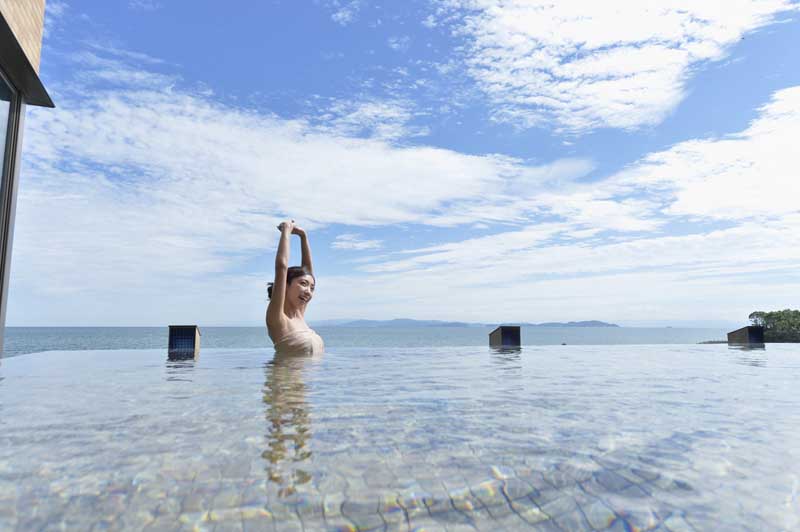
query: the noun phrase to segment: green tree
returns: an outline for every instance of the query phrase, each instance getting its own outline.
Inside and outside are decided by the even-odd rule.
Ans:
[[[754,325],[759,326],[765,326],[765,322],[764,318],[766,313],[762,311],[756,311],[751,313],[748,317]]]
[[[800,310],[784,309],[785,310],[765,312],[761,311],[756,311],[750,314],[749,318],[753,324],[764,327],[764,334],[765,342],[800,342]]]

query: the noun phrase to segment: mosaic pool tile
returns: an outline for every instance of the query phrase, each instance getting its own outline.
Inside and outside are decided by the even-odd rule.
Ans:
[[[536,470],[532,470],[528,468],[519,469],[517,478],[529,484],[538,492],[545,492],[552,491],[555,489],[552,483],[548,481],[548,480],[541,471]]]
[[[578,505],[572,494],[567,494],[545,503],[541,505],[541,508],[544,513],[554,518],[567,513],[578,511]]]
[[[525,530],[530,530],[536,532],[566,532],[562,528],[557,525],[555,521],[550,519],[531,524],[529,524]]]
[[[506,498],[511,501],[521,499],[538,496],[538,492],[527,482],[518,478],[507,478],[502,484],[501,489]]]
[[[378,512],[388,527],[400,528],[404,527],[407,528],[408,520],[408,515],[404,507],[400,503],[397,497],[393,496],[383,496],[379,501],[378,508]]]
[[[544,513],[531,499],[520,499],[512,500],[509,505],[522,520],[529,524],[533,524],[550,519],[550,516]]]
[[[473,495],[468,487],[449,491],[450,504],[457,510],[467,513],[482,509],[483,505],[479,499]]]
[[[347,486],[347,480],[339,474],[331,473],[325,473],[316,484],[317,489],[322,493],[341,493]]]
[[[611,492],[619,492],[627,488],[633,484],[630,481],[619,475],[613,471],[599,471],[592,477],[607,490]]]
[[[161,515],[163,516],[157,516],[142,530],[150,532],[173,530],[180,526],[174,516]]]
[[[382,516],[378,512],[378,505],[377,501],[369,503],[349,500],[345,500],[342,504],[341,509],[342,516],[355,525],[360,530],[383,530],[385,527],[385,522]]]
[[[446,532],[446,527],[432,518],[428,517],[418,517],[416,518],[411,518],[409,522],[409,531],[414,532]]]
[[[553,517],[553,522],[563,530],[569,531],[582,530],[590,530],[591,526],[578,506],[573,510]]]
[[[475,498],[485,507],[498,506],[506,506],[507,500],[502,491],[502,482],[492,479],[474,485],[469,488],[469,495]]]
[[[541,507],[549,504],[559,499],[571,498],[571,495],[577,490],[560,490],[552,488],[540,490],[530,495],[530,497],[535,503]]]
[[[641,530],[648,530],[654,528],[659,525],[662,521],[657,514],[645,506],[637,507],[633,505],[625,505],[621,502],[617,504],[610,500],[609,503],[613,508],[619,519],[631,527]]]
[[[610,526],[617,517],[614,511],[600,499],[595,499],[581,505],[581,510],[589,525],[594,529],[599,530],[603,530]]]
[[[476,528],[472,525],[467,523],[455,523],[449,522],[445,524],[445,530],[448,532],[475,532]]]
[[[670,532],[698,532],[680,515],[669,515],[664,519],[663,524],[666,529]]]
[[[479,530],[485,531],[494,530],[520,530],[525,528],[529,525],[513,511],[502,515],[497,515],[490,512],[488,517],[483,516],[474,521],[474,526]]]
[[[326,524],[327,530],[334,532],[359,532],[355,525],[351,522],[342,517],[334,517],[326,520]]]
[[[651,490],[645,485],[640,485],[632,484],[627,487],[616,492],[621,496],[631,499],[647,498],[651,496]]]

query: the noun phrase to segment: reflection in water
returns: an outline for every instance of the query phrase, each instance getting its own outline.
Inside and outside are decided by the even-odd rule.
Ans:
[[[311,454],[308,444],[311,437],[309,409],[306,403],[306,388],[303,378],[304,370],[313,358],[294,355],[281,355],[276,353],[272,361],[266,365],[266,377],[263,393],[263,401],[267,407],[265,413],[268,424],[267,448],[261,455],[267,462],[268,479],[277,485],[280,495],[287,496],[296,492],[297,486],[308,483],[312,477],[302,466],[309,461]]]
[[[491,353],[499,355],[505,357],[503,358],[518,360],[520,356],[522,351],[522,347],[491,347]]]
[[[739,344],[729,343],[728,346],[730,350],[753,351],[765,351],[766,347],[764,343],[747,343]]]
[[[195,360],[169,360],[168,358],[166,365],[166,381],[176,381],[191,382],[193,381],[192,376],[195,364]]]
[[[767,363],[765,344],[744,344],[740,345],[729,345],[729,350],[733,350],[738,351],[736,359],[737,363],[744,365],[756,367],[766,367]]]
[[[521,369],[521,355],[522,349],[519,347],[491,347],[491,359],[494,364],[504,369],[512,369],[517,370]]]
[[[194,359],[180,360],[171,360],[167,359],[165,381],[175,383],[169,386],[166,395],[169,399],[182,400],[190,400],[194,395],[193,386],[180,384],[185,382],[189,384],[193,382],[195,363]]]

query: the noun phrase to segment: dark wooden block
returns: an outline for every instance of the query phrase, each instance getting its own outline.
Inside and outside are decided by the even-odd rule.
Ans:
[[[749,326],[727,333],[728,344],[742,345],[759,344],[764,344],[764,329],[760,326]]]
[[[169,325],[168,358],[174,360],[198,358],[200,349],[200,333],[198,325]]]
[[[499,326],[489,334],[490,347],[521,347],[521,334],[519,326]]]

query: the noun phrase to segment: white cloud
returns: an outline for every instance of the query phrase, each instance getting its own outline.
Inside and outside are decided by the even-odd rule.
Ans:
[[[348,233],[338,235],[331,245],[331,248],[345,250],[368,250],[381,248],[383,244],[383,240],[371,239],[363,239],[361,235]]]
[[[776,222],[760,224],[751,222],[727,229],[679,236],[648,236],[616,242],[587,245],[582,242],[553,242],[552,237],[560,233],[569,233],[569,224],[541,224],[518,231],[501,233],[437,246],[406,251],[416,257],[363,266],[364,270],[372,272],[413,271],[422,265],[428,274],[451,272],[466,284],[476,282],[484,275],[483,268],[496,269],[521,280],[549,275],[568,277],[578,275],[660,270],[696,274],[705,272],[711,267],[740,273],[757,270],[739,269],[751,265],[790,267],[800,259],[800,214]],[[742,253],[742,242],[758,247],[758,253]]]
[[[134,56],[99,50],[77,56],[77,83],[60,86],[58,109],[29,109],[16,226],[12,292],[17,323],[36,320],[36,303],[46,296],[77,301],[103,299],[114,293],[146,308],[160,290],[166,293],[174,286],[216,288],[218,279],[274,247],[276,222],[290,214],[310,230],[325,225],[373,226],[400,223],[457,224],[462,204],[494,197],[503,204],[520,198],[495,194],[520,179],[569,177],[570,168],[580,175],[585,169],[573,161],[533,167],[500,155],[468,155],[436,147],[398,145],[384,139],[382,120],[394,125],[396,117],[391,113],[358,111],[374,122],[371,136],[353,137],[337,118],[326,125],[303,117],[292,120],[217,103],[206,95],[175,88],[175,79],[132,67]],[[496,206],[486,216],[509,221],[521,214]],[[477,210],[470,215],[469,224],[485,219]],[[69,307],[53,302],[54,308]]]
[[[571,158],[537,165],[496,154],[472,155],[427,146],[403,145],[414,110],[402,102],[343,103],[327,117],[287,119],[219,103],[206,95],[176,88],[174,80],[130,66],[135,56],[101,51],[80,58],[78,80],[91,86],[59,87],[59,109],[29,109],[16,226],[9,321],[15,324],[155,324],[188,319],[206,323],[258,323],[263,317],[263,288],[271,272],[234,273],[274,250],[277,222],[288,214],[310,230],[334,224],[368,227],[398,224],[475,227],[492,234],[351,261],[356,269],[350,276],[320,276],[319,291],[310,319],[371,316],[382,318],[402,316],[483,321],[586,319],[632,320],[655,316],[665,319],[735,319],[759,307],[788,306],[800,296],[800,280],[792,272],[800,258],[800,215],[791,200],[799,195],[792,176],[800,161],[791,143],[799,134],[800,87],[778,92],[745,131],[721,138],[688,141],[647,157],[609,179],[587,183],[579,180],[594,170],[592,161]],[[382,241],[364,239],[353,228],[331,244],[336,249],[378,249]],[[677,219],[681,235],[666,234]],[[703,224],[683,226],[687,218],[704,220]]]
[[[800,189],[796,176],[800,155],[793,146],[800,133],[800,86],[778,91],[745,131],[720,138],[687,141],[648,156],[626,170],[602,182],[587,184],[574,183],[529,197],[525,201],[561,218],[563,222],[532,225],[511,231],[404,251],[361,263],[359,269],[368,275],[371,296],[366,313],[380,313],[380,300],[391,301],[394,315],[488,321],[600,318],[612,320],[640,320],[648,316],[679,320],[693,318],[742,321],[752,309],[789,307],[800,297],[800,278],[795,274],[800,257]],[[713,228],[697,223],[688,226],[689,234],[659,234],[673,221],[687,218],[725,222],[727,227]],[[617,238],[597,238],[603,230],[639,230],[635,237],[617,232]],[[346,290],[350,282],[340,278],[336,286]],[[424,300],[423,316],[412,309]],[[355,310],[344,307],[342,317]]]
[[[63,16],[69,7],[69,5],[67,2],[60,0],[49,0],[46,5],[46,15],[56,18]]]
[[[415,254],[415,257],[388,261],[376,264],[362,266],[363,271],[374,272],[406,271],[418,268],[450,270],[456,266],[468,269],[479,269],[493,266],[504,257],[532,249],[560,233],[568,231],[571,226],[562,222],[536,225],[519,230],[451,243],[405,251],[404,254]]]
[[[85,83],[102,82],[119,86],[124,89],[133,86],[141,88],[160,89],[169,89],[173,83],[179,81],[176,76],[156,72],[135,67],[131,65],[130,60],[151,65],[159,64],[161,62],[144,54],[133,53],[94,43],[89,45],[90,50],[83,51],[73,54],[71,58],[72,62],[80,68],[75,77]]]
[[[319,125],[320,130],[344,136],[362,136],[390,140],[408,137],[425,136],[428,132],[427,128],[410,124],[414,118],[414,111],[412,102],[401,100],[358,100],[352,101],[338,100],[314,117],[314,122]]]
[[[161,3],[154,0],[129,0],[128,5],[130,9],[145,11],[154,11],[162,8],[163,6]]]
[[[334,11],[331,16],[333,21],[343,26],[346,26],[355,21],[360,10],[362,9],[364,2],[363,0],[355,0],[347,2],[343,2],[338,0],[333,0],[329,5]]]
[[[796,139],[800,137],[800,85],[777,92],[770,103],[760,109],[760,115],[745,131],[717,139],[694,140],[680,143],[665,151],[651,154],[638,164],[616,177],[616,181],[626,186],[656,190],[666,200],[671,200],[665,213],[675,215],[698,216],[729,220],[738,220],[759,216],[776,217],[800,211],[800,181],[796,170],[800,167],[800,157],[797,152]]]
[[[44,24],[43,31],[43,37],[46,42],[53,34],[53,31],[61,28],[62,23],[70,7],[67,2],[60,0],[51,0],[46,3]]]
[[[95,40],[86,42],[86,46],[91,50],[105,55],[104,59],[95,54],[90,54],[93,56],[85,65],[92,67],[118,68],[123,65],[120,61],[111,62],[110,58],[114,57],[129,61],[138,64],[151,66],[156,65],[163,65],[167,63],[164,60],[141,52],[123,49],[107,41]],[[81,63],[82,54],[78,53],[73,56],[73,60]],[[89,53],[87,55],[83,57],[89,57]]]
[[[405,52],[409,49],[411,42],[411,37],[403,35],[405,36],[392,36],[387,39],[387,45],[393,50],[400,52]]]
[[[623,242],[588,245],[583,242],[559,244],[547,241],[562,228],[539,226],[412,251],[419,254],[411,259],[400,258],[362,266],[368,277],[342,277],[329,281],[326,296],[322,312],[331,317],[372,315],[378,317],[406,316],[495,322],[529,320],[533,321],[578,319],[639,320],[655,316],[664,319],[743,320],[754,308],[791,306],[800,295],[800,278],[786,273],[793,271],[800,257],[800,215],[765,224],[748,223],[735,228],[681,236],[646,237]],[[354,289],[358,298],[346,295]]]
[[[746,34],[773,22],[779,14],[798,9],[798,4],[787,0],[732,0],[728,2],[698,2],[690,0],[677,0],[666,3],[641,2],[637,0],[567,0],[556,2],[541,0],[441,0],[437,5],[452,8],[463,14],[457,31],[466,38],[466,59],[469,72],[492,103],[495,118],[525,127],[552,125],[557,129],[579,134],[600,127],[631,129],[659,123],[684,97],[687,83],[693,72],[705,62],[723,59],[730,48]]]

